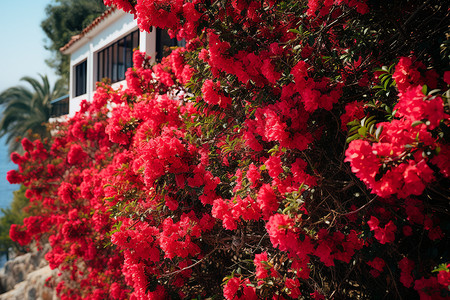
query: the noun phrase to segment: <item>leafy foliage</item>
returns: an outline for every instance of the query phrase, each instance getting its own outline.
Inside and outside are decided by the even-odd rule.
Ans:
[[[49,66],[55,69],[57,74],[63,78],[68,84],[69,68],[70,61],[68,56],[62,54],[59,50],[70,41],[71,37],[78,34],[86,27],[97,17],[106,10],[102,0],[57,0],[50,4],[46,8],[46,19],[42,21],[41,26],[48,39],[46,49],[50,50],[52,54],[52,58],[46,61]]]
[[[8,253],[9,249],[12,248],[17,251],[22,251],[25,249],[17,243],[12,241],[9,235],[11,224],[23,224],[23,219],[28,215],[24,212],[24,208],[29,205],[29,199],[25,198],[26,187],[22,185],[19,190],[15,191],[14,193],[13,199],[11,203],[11,207],[6,209],[2,209],[2,214],[3,214],[0,218],[0,253]]]
[[[388,67],[384,66],[380,69],[376,69],[375,71],[379,74],[378,77],[380,81],[381,85],[376,85],[372,88],[381,90],[376,93],[378,94],[384,92],[386,97],[388,97],[391,90],[395,85],[395,82],[392,77],[392,76],[394,72],[395,63]]]

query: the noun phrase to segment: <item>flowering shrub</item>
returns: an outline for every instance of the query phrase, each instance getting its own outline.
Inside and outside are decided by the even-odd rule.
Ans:
[[[186,48],[177,49],[153,67],[142,52],[134,52],[134,67],[126,72],[127,89],[117,90],[100,83],[92,102],[83,101],[80,112],[65,123],[55,125],[53,139],[44,142],[23,140],[25,155],[12,154],[20,169],[7,174],[11,183],[25,183],[31,203],[23,226],[12,225],[10,237],[22,244],[49,242],[52,248],[45,258],[62,273],[49,281],[63,299],[150,299],[223,297],[227,299],[360,298],[403,298],[444,299],[449,297],[448,246],[449,122],[449,72],[441,66],[446,57],[435,57],[434,46],[418,51],[417,39],[403,36],[406,29],[415,34],[417,28],[409,23],[413,16],[444,16],[447,10],[438,3],[426,5],[410,3],[407,8],[387,3],[388,11],[365,1],[187,1],[110,0],[104,2],[134,14],[142,31],[153,25],[169,29],[172,35],[188,40]],[[444,36],[448,28],[437,25],[425,35],[431,41]],[[379,28],[378,17],[404,25]],[[394,32],[407,48],[388,38]]]

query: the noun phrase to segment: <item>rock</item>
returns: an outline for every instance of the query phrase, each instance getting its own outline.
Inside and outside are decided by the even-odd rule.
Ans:
[[[0,296],[0,300],[51,300],[58,299],[54,290],[45,286],[46,279],[57,273],[57,270],[51,270],[47,262],[44,257],[51,247],[47,244],[42,250],[29,253],[19,256],[12,260],[6,262],[4,268],[0,269],[0,292],[4,292]]]
[[[11,290],[3,294],[0,294],[0,300],[57,300],[56,292],[55,290],[45,286],[46,279],[51,276],[56,274],[57,270],[51,270],[48,265],[44,267],[28,274],[25,280],[15,285],[14,289]]]

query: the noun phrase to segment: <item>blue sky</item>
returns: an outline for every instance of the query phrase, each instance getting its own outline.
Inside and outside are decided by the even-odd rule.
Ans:
[[[22,84],[27,85],[20,82],[20,78],[27,76],[38,78],[38,73],[48,76],[51,84],[55,83],[56,77],[53,71],[45,63],[45,59],[51,58],[51,52],[44,49],[45,41],[45,34],[40,26],[41,21],[45,18],[45,7],[54,1],[48,0],[25,0],[13,1],[1,0],[0,5],[0,92],[12,86]]]
[[[20,82],[20,78],[27,76],[38,78],[38,73],[48,76],[52,86],[57,78],[52,69],[45,64],[45,59],[51,58],[51,53],[44,48],[44,43],[45,35],[40,26],[41,21],[45,18],[45,7],[53,1],[49,0],[20,0],[16,1],[4,0],[0,0],[0,92],[10,87],[21,84],[27,86],[26,84]],[[19,185],[10,185],[6,180],[6,171],[17,167],[9,159],[7,147],[4,143],[4,139],[0,139],[0,208],[7,208],[12,198],[12,191],[19,189]]]

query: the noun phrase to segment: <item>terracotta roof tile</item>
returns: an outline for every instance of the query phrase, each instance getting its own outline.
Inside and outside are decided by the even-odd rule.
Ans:
[[[107,9],[103,14],[98,17],[79,34],[71,37],[71,39],[67,44],[60,48],[60,52],[63,52],[70,48],[71,46],[83,37],[88,33],[107,17],[113,13],[117,9],[114,7],[110,7],[112,8]]]

